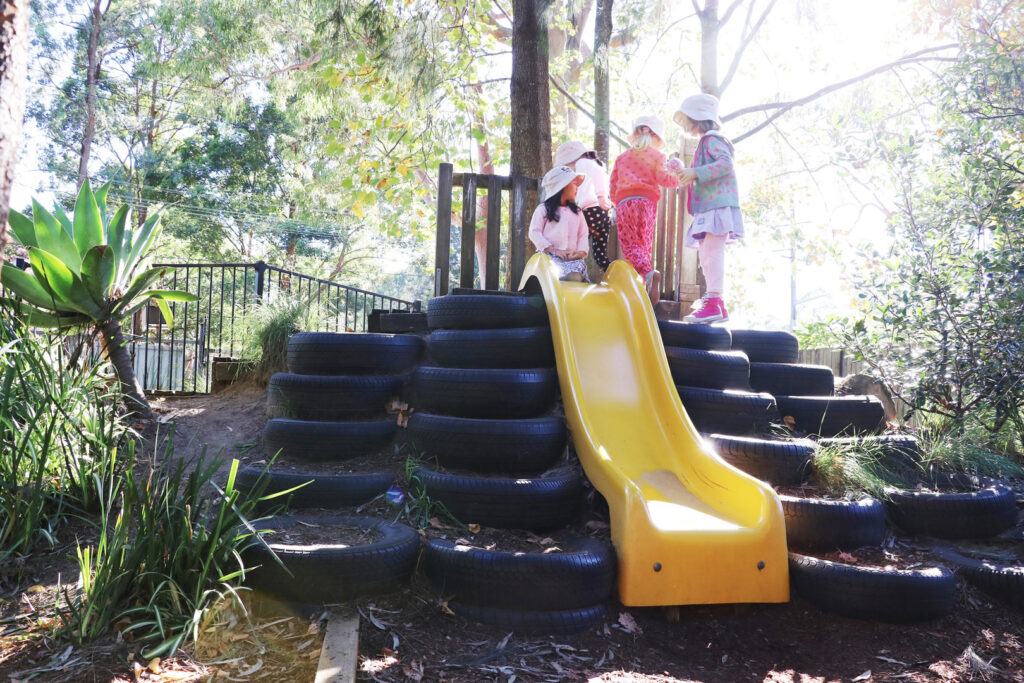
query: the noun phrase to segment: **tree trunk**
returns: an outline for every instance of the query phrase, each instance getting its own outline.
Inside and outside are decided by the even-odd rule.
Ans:
[[[100,329],[104,342],[108,358],[112,365],[119,382],[121,391],[125,398],[125,402],[130,414],[147,419],[153,417],[142,387],[137,378],[134,368],[119,321],[115,319],[111,319],[101,325]]]
[[[547,171],[551,163],[550,98],[549,85],[547,30],[544,12],[551,0],[513,0],[512,72],[510,92],[511,104],[511,174],[539,178]]]
[[[0,260],[2,260],[2,250],[6,243],[7,224],[10,207],[10,198],[22,135],[27,67],[29,0],[4,0],[0,6]]]
[[[101,29],[102,15],[100,7],[101,0],[94,0],[90,21],[90,34],[87,53],[86,98],[83,133],[77,183],[77,188],[81,188],[88,176],[88,165],[92,141],[95,134],[96,115],[95,111],[96,85],[98,80],[100,65],[98,54],[98,46]]]
[[[594,108],[595,120],[594,147],[601,159],[609,161],[610,114],[609,61],[609,48],[612,32],[612,13],[614,0],[597,0],[595,19],[594,52],[594,85],[595,99]]]
[[[699,13],[701,25],[701,87],[702,91],[716,96],[720,96],[717,72],[717,40],[719,32],[720,23],[718,11],[718,0],[706,0],[704,9]]]

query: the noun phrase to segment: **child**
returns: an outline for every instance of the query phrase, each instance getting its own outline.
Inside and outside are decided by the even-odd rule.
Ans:
[[[560,279],[577,282],[588,281],[585,259],[588,252],[588,229],[585,217],[575,202],[578,189],[586,177],[566,166],[555,166],[542,178],[542,187],[546,198],[536,209],[532,217],[528,235],[538,252],[549,254],[552,261],[560,268]]]
[[[707,285],[706,293],[697,310],[684,318],[685,321],[705,324],[729,319],[722,297],[724,290],[724,252],[726,243],[742,238],[744,234],[742,216],[739,206],[737,183],[733,163],[733,145],[719,132],[718,99],[711,95],[702,93],[686,98],[673,118],[689,134],[700,137],[691,168],[679,169],[679,176],[684,185],[691,185],[687,209],[694,217],[685,237],[685,246],[698,249],[700,263]]]
[[[586,176],[577,193],[577,203],[582,210],[590,232],[591,252],[597,265],[602,271],[608,268],[610,261],[607,251],[609,235],[611,225],[608,210],[611,206],[608,187],[608,175],[595,151],[587,149],[581,142],[569,141],[559,146],[556,152],[555,164],[566,166]]]
[[[653,305],[660,299],[660,273],[652,268],[651,259],[658,201],[661,193],[660,187],[674,187],[679,185],[679,178],[665,168],[665,156],[660,150],[664,148],[664,125],[658,117],[644,115],[634,121],[634,131],[628,138],[632,147],[616,159],[610,180],[611,197],[616,206],[619,242],[624,256],[644,279]]]

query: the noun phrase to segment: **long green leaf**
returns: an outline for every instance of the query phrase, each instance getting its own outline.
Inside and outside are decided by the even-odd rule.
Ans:
[[[39,248],[32,248],[28,250],[33,273],[44,287],[49,289],[54,296],[81,313],[88,315],[98,320],[102,315],[102,309],[96,304],[88,293],[80,277],[75,274],[54,255]]]
[[[116,265],[114,283],[115,287],[123,286],[127,277],[127,273],[123,268],[122,260],[126,251],[124,246],[125,228],[130,220],[131,211],[129,206],[125,203],[115,214],[109,225],[107,233],[107,242],[114,250],[114,257]]]
[[[55,310],[59,312],[77,312],[76,309],[63,303],[57,298],[49,293],[34,275],[30,275],[19,269],[8,264],[4,264],[0,269],[0,285],[8,289],[22,299],[36,307],[47,310]]]
[[[36,236],[36,246],[56,256],[73,272],[79,273],[82,258],[73,240],[58,222],[56,218],[37,202],[33,199],[33,217]]]
[[[74,240],[81,257],[92,247],[103,243],[103,232],[100,211],[88,180],[83,183],[75,204],[73,223]]]
[[[95,191],[95,198],[99,211],[101,222],[101,226],[107,225],[108,214],[107,209],[107,195],[113,181],[112,178]]]
[[[127,290],[122,297],[120,302],[115,306],[112,312],[115,316],[121,317],[124,310],[130,307],[135,303],[135,299],[147,288],[166,273],[167,268],[151,268],[136,276]]]
[[[35,229],[32,219],[12,209],[9,213],[8,222],[15,237],[21,244],[27,247],[38,246],[36,242]]]
[[[81,276],[88,292],[98,306],[104,307],[110,291],[110,287],[113,281],[115,268],[114,249],[108,245],[100,245],[90,248],[83,259]]]
[[[68,235],[73,238],[73,222],[59,205],[54,205],[54,214],[57,219],[64,228]]]
[[[145,295],[154,298],[161,298],[169,301],[184,302],[194,302],[199,300],[199,297],[186,291],[176,290],[168,290],[155,289],[146,291]]]
[[[162,298],[155,298],[154,300],[162,314],[165,322],[168,327],[173,327],[173,315],[169,306],[166,300]]]
[[[157,214],[148,218],[133,236],[133,242],[125,261],[126,269],[130,271],[134,269],[148,251],[159,233],[160,220],[161,216]]]
[[[37,308],[24,302],[8,298],[0,298],[0,303],[16,310],[20,309],[21,314],[30,326],[51,329],[86,327],[92,324],[92,319],[80,313],[57,314]]]

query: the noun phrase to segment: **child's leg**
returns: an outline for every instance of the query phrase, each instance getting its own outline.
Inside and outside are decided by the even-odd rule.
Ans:
[[[707,232],[699,247],[699,261],[705,277],[707,290],[705,295],[709,298],[714,297],[721,297],[724,291],[724,254],[727,235],[717,235]]]
[[[610,260],[607,254],[608,241],[610,229],[610,221],[607,211],[599,206],[592,206],[583,210],[590,231],[591,253],[596,264],[603,270],[607,270]]]
[[[620,203],[617,208],[617,219],[620,245],[625,259],[630,262],[641,276],[646,276],[652,269],[651,254],[656,216],[656,203],[644,198],[637,198]]]

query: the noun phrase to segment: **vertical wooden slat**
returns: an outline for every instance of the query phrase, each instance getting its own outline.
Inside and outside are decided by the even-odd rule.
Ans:
[[[682,286],[685,281],[684,249],[686,228],[686,197],[687,190],[680,188],[675,194],[677,223],[678,227],[676,235],[676,240],[673,246],[675,255],[675,275],[673,283],[675,291],[675,300],[679,302],[682,298]]]
[[[529,217],[527,213],[527,192],[529,179],[522,176],[513,176],[510,203],[510,235],[508,248],[510,257],[510,266],[507,287],[510,291],[519,287],[519,281],[525,268],[526,256],[526,248],[525,243],[527,236]]]
[[[463,179],[462,210],[460,272],[460,286],[466,288],[474,288],[474,265],[475,247],[477,174],[464,174]]]
[[[654,250],[655,248],[653,267],[664,274],[665,270],[665,247],[666,201],[667,189],[662,189],[657,208],[656,232]]]
[[[482,284],[486,290],[497,290],[499,286],[499,261],[501,222],[501,212],[502,176],[490,175],[487,181],[487,232],[486,255],[486,282]]]
[[[674,300],[678,300],[677,289],[674,284],[676,264],[675,256],[675,240],[677,224],[676,199],[678,188],[669,188],[666,192],[666,231],[664,247],[665,257],[664,261],[665,265],[662,280],[662,288]]]
[[[449,163],[441,163],[439,167],[439,175],[437,205],[437,227],[435,259],[435,287],[434,296],[441,296],[447,293],[449,285],[449,274],[451,227],[452,187],[453,183],[453,165]],[[346,327],[348,313],[346,308]]]

